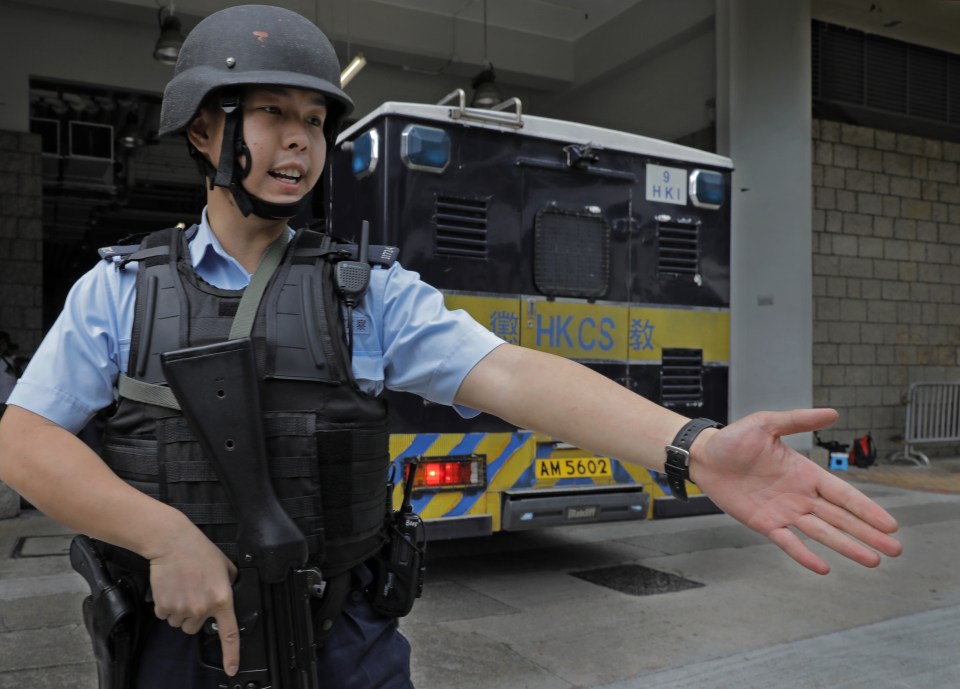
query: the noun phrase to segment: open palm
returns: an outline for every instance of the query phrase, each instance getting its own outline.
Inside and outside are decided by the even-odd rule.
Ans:
[[[837,420],[837,413],[830,409],[807,409],[784,412],[762,412],[754,414],[704,438],[695,446],[691,466],[691,477],[726,513],[771,540],[801,565],[819,574],[829,573],[829,565],[809,548],[795,530],[868,568],[880,564],[880,553],[893,557],[901,553],[901,544],[890,535],[899,528],[892,516],[854,487],[823,469],[782,442],[781,436],[821,429]]]

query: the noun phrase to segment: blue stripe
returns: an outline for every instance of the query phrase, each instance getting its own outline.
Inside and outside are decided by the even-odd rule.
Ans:
[[[613,473],[614,481],[618,484],[632,485],[636,483],[635,479],[627,471],[619,460],[612,460],[614,469]]]
[[[474,453],[477,447],[487,434],[483,433],[469,433],[450,451],[450,455],[469,455]]]
[[[397,460],[413,457],[424,454],[440,435],[432,432],[432,434],[418,434],[410,445],[397,456]]]
[[[470,494],[463,493],[459,502],[444,515],[446,517],[453,517],[462,516],[471,508],[475,505],[480,496],[484,495],[485,493],[479,489]]]
[[[424,509],[429,503],[434,494],[430,493],[431,494],[425,494],[411,500],[411,504],[414,510],[417,514],[421,514]]]
[[[535,461],[531,466],[527,467],[524,472],[520,475],[515,483],[512,487],[516,488],[519,487],[531,487],[535,482]]]
[[[531,436],[531,432],[518,432],[514,433],[504,450],[501,453],[493,462],[488,463],[487,471],[488,481],[497,474],[506,462]]]

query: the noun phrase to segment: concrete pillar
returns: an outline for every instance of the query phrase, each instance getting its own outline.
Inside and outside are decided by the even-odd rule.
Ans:
[[[733,230],[731,294],[732,332],[730,415],[733,420],[762,409],[788,409],[812,405],[811,148],[810,0],[792,0],[772,3],[765,0],[718,0],[717,7],[717,132],[719,153],[731,156],[735,166],[732,217]],[[805,450],[811,445],[809,436],[794,438],[794,446]]]

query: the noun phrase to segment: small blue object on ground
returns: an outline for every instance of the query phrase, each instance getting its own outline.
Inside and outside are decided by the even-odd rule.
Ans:
[[[845,452],[831,452],[829,466],[830,470],[846,471],[849,469],[848,456]]]

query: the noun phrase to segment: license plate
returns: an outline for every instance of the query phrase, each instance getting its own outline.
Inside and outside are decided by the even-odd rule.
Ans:
[[[591,478],[612,477],[612,459],[605,457],[580,457],[576,458],[552,458],[536,460],[536,476],[538,480],[569,478]]]

